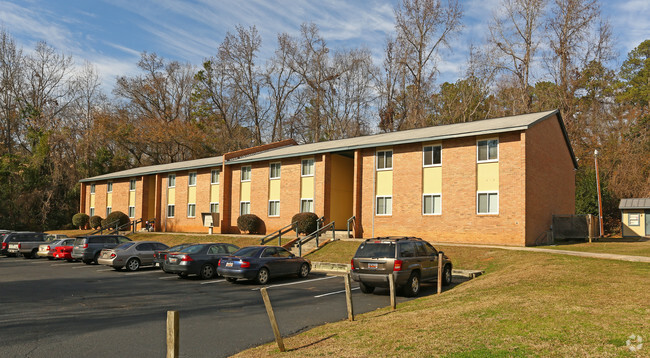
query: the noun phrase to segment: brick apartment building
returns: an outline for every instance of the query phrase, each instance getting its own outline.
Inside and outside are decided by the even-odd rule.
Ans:
[[[354,216],[354,237],[370,237],[392,235],[412,235],[435,241],[502,244],[519,246],[532,245],[549,230],[553,214],[574,214],[575,172],[577,165],[559,111],[536,113],[301,145],[289,140],[229,153],[222,156],[155,166],[136,168],[81,180],[80,212],[104,217],[112,210],[123,211],[133,218],[156,219],[156,229],[161,231],[206,232],[200,214],[210,212],[219,213],[214,232],[237,233],[236,219],[240,214],[253,213],[263,219],[265,232],[269,233],[289,224],[292,216],[298,212],[309,211],[325,217],[325,224],[334,221],[337,229],[345,229],[347,220]]]

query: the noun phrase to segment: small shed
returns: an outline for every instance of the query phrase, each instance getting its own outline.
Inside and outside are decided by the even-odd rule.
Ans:
[[[619,207],[621,213],[622,237],[650,237],[650,198],[631,198],[627,199],[621,199]]]

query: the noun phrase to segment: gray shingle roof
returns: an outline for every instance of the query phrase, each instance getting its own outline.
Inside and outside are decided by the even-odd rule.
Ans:
[[[223,158],[221,155],[216,157],[212,157],[186,161],[167,164],[149,166],[134,168],[126,170],[83,179],[79,182],[87,182],[107,180],[120,178],[131,177],[153,174],[179,171],[220,166],[223,162]]]
[[[625,199],[621,199],[619,206],[619,209],[650,209],[650,198],[629,198]]]

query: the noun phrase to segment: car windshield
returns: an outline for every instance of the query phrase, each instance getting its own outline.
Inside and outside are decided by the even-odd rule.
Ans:
[[[247,257],[251,257],[255,255],[260,249],[259,247],[245,247],[233,253],[232,256]]]
[[[356,252],[355,257],[360,258],[395,258],[395,243],[379,243],[370,242],[366,243],[362,243]]]
[[[123,250],[127,249],[136,243],[132,242],[126,242],[121,244],[116,247],[115,246],[115,250]]]
[[[167,249],[166,250],[171,252],[176,251],[178,251],[190,246],[192,246],[195,244],[181,244],[177,245]]]
[[[179,252],[190,254],[198,253],[199,252],[203,249],[205,245],[193,245],[180,250]]]

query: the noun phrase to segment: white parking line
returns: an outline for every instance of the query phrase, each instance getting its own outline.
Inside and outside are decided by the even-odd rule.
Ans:
[[[68,266],[72,263],[60,263],[58,264],[51,264],[50,266],[54,267],[57,266]]]
[[[344,290],[339,290],[341,291],[337,291],[324,294],[314,296],[314,298],[318,298],[327,296],[336,294],[343,293],[346,291]],[[351,288],[351,291],[357,290],[360,288],[358,287],[354,287],[356,288]]]
[[[342,276],[329,276],[327,277],[326,277],[314,279],[302,281],[288,283],[275,285],[267,286],[266,285],[267,290],[268,288],[284,286],[300,284],[316,281],[334,278],[339,277],[339,278]],[[253,291],[255,290],[259,290],[262,288],[254,288]]]
[[[166,277],[159,277],[159,279],[178,279],[178,276],[168,276]]]
[[[112,269],[105,269],[97,270],[97,272],[101,272],[114,271],[114,269],[110,268]]]
[[[219,280],[206,281],[201,283],[201,285],[210,284],[221,282],[223,282],[226,280],[224,279],[217,279]]]
[[[73,269],[89,268],[93,268],[96,266],[88,265],[85,265],[81,266],[77,266],[71,268]]]
[[[160,271],[153,271],[149,270],[151,271],[142,271],[127,273],[124,275],[137,275],[141,274],[156,273],[160,273]]]

